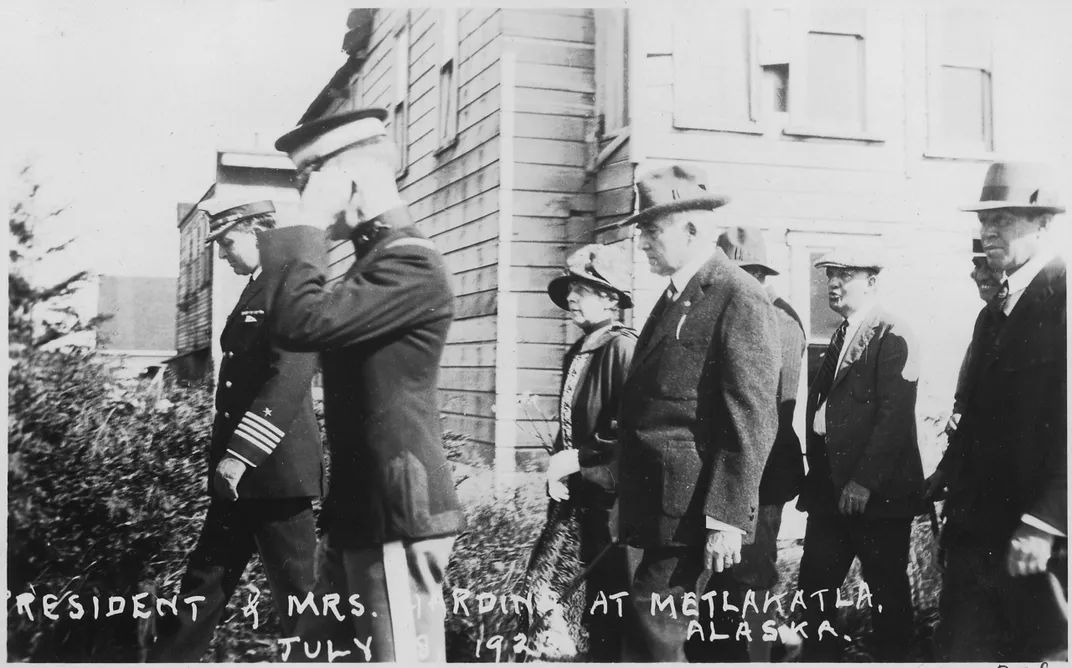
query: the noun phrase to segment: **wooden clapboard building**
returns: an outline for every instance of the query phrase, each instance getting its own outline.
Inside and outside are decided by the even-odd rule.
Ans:
[[[578,333],[546,297],[545,288],[573,247],[592,241],[632,244],[630,232],[615,225],[633,211],[636,175],[669,162],[686,161],[706,168],[711,189],[732,196],[723,220],[764,230],[773,264],[783,271],[775,285],[801,312],[814,350],[824,347],[837,321],[826,306],[825,279],[810,266],[818,256],[844,241],[870,239],[886,245],[893,260],[885,281],[888,304],[914,320],[927,355],[923,391],[940,410],[946,408],[978,303],[968,277],[971,217],[955,209],[976,197],[987,162],[1001,156],[1054,159],[1061,95],[1054,59],[1064,37],[1041,17],[1006,11],[1000,17],[983,11],[850,6],[828,11],[800,6],[751,10],[704,4],[647,3],[630,10],[461,8],[353,10],[343,44],[349,58],[305,116],[376,106],[390,109],[389,128],[403,152],[397,180],[420,229],[438,245],[454,274],[456,317],[443,362],[441,386],[445,427],[471,436],[507,471],[550,439],[559,386],[561,354]],[[625,318],[641,323],[663,283],[635,253],[636,309]],[[336,276],[348,267],[351,248],[340,244],[334,254]]]

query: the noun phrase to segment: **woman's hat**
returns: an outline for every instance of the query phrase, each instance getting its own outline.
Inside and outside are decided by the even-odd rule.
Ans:
[[[618,305],[622,308],[630,308],[632,304],[629,275],[625,270],[630,264],[618,246],[606,246],[599,244],[590,244],[574,252],[567,260],[564,275],[555,278],[549,283],[547,291],[552,301],[562,309],[569,310],[567,299],[571,285],[575,282],[581,281],[612,290],[618,295]]]

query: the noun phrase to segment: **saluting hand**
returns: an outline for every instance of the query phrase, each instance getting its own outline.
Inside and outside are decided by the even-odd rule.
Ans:
[[[245,464],[232,457],[224,457],[217,466],[214,479],[214,491],[222,498],[229,501],[237,500],[238,496],[237,487],[247,468]]]
[[[840,513],[844,515],[856,515],[864,513],[870,494],[870,490],[855,482],[850,480],[844,488],[840,499],[838,508]]]

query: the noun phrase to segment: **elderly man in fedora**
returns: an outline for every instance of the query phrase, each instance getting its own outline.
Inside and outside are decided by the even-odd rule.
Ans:
[[[978,202],[962,208],[979,215],[982,246],[991,270],[1006,275],[999,291],[980,312],[976,322],[966,376],[969,385],[960,422],[931,484],[933,488],[947,487],[942,542],[945,563],[938,636],[939,659],[950,661],[1039,661],[1067,656],[1067,597],[1061,589],[1056,560],[1051,561],[1057,543],[1067,548],[1067,348],[1066,265],[1054,252],[1053,217],[1066,211],[1057,198],[1054,174],[1044,165],[1012,162],[991,164]]]
[[[776,310],[780,343],[781,363],[778,387],[778,429],[774,444],[766,463],[759,487],[759,508],[754,542],[742,546],[742,560],[734,572],[744,594],[751,588],[762,607],[768,590],[778,583],[777,556],[777,541],[784,505],[799,494],[805,475],[804,463],[800,440],[793,428],[793,421],[803,356],[806,348],[804,329],[798,313],[767,284],[768,276],[775,276],[780,273],[769,265],[763,234],[754,228],[733,227],[720,234],[717,244],[730,259],[763,285]],[[765,622],[774,619],[775,607],[757,611],[754,607],[746,607],[745,618],[756,635],[749,641],[749,655],[752,662],[770,663],[772,643],[761,639],[760,630]]]
[[[741,544],[754,540],[760,479],[778,428],[777,394],[781,354],[775,310],[761,286],[717,249],[719,210],[729,198],[708,192],[701,171],[677,165],[652,171],[637,181],[639,213],[622,223],[635,226],[638,244],[654,273],[669,279],[667,289],[655,305],[641,332],[625,385],[619,420],[621,533],[626,544],[642,549],[629,600],[635,612],[636,629],[623,661],[671,661],[723,659],[747,661],[747,648],[737,634],[740,619],[711,598],[724,591],[730,604],[741,597],[732,573],[741,556]],[[699,603],[698,618],[682,613],[682,608],[714,591]],[[674,599],[675,611],[663,606],[668,597]]]
[[[884,264],[875,249],[860,246],[835,249],[814,265],[826,270],[830,308],[842,317],[809,390],[806,415],[808,472],[798,505],[808,516],[797,589],[809,597],[802,621],[806,622],[802,659],[806,662],[839,661],[844,637],[836,628],[836,594],[856,557],[860,560],[865,580],[873,596],[870,648],[876,661],[907,661],[912,629],[913,613],[908,564],[912,518],[921,512],[922,463],[917,440],[915,407],[919,369],[916,340],[906,324],[881,305],[877,281]]]
[[[275,227],[273,202],[215,198],[198,205],[211,215],[206,245],[217,244],[220,258],[227,261],[236,274],[251,277],[228,318],[221,336],[222,356],[216,393],[216,412],[209,455],[209,493],[211,502],[197,546],[191,554],[178,597],[204,597],[196,612],[183,605],[175,616],[162,616],[158,626],[159,634],[148,655],[150,661],[186,663],[200,661],[208,648],[215,629],[254,551],[260,555],[285,634],[295,631],[298,618],[289,614],[288,597],[304,598],[313,588],[316,530],[311,501],[324,492],[325,477],[319,430],[313,410],[311,381],[316,369],[315,355],[282,350],[269,337],[270,297],[278,275],[262,269],[257,233]]]
[[[450,276],[439,250],[416,229],[395,184],[398,151],[386,135],[384,109],[369,109],[308,121],[277,140],[276,148],[289,154],[299,173],[304,224],[261,234],[260,244],[265,269],[281,275],[272,308],[273,332],[283,348],[319,352],[323,374],[326,427],[331,450],[331,487],[319,519],[324,530],[315,598],[336,593],[350,610],[349,614],[303,618],[295,635],[301,639],[290,651],[331,643],[336,657],[370,661],[445,662],[445,607],[440,590],[455,537],[466,525],[443,446],[437,392],[439,365],[454,312]],[[326,238],[353,243],[354,261],[339,281],[329,285]]]

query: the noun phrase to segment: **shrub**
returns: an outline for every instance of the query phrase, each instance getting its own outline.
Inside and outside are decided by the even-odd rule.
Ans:
[[[14,597],[8,600],[8,657],[38,661],[130,661],[136,659],[135,623],[129,609],[121,615],[91,619],[88,601],[99,595],[103,609],[108,596],[131,596],[157,581],[163,590],[176,586],[198,535],[208,501],[206,493],[207,446],[213,412],[211,395],[204,387],[121,385],[89,354],[82,352],[37,353],[13,359],[9,377],[8,586],[13,595],[36,591],[34,620],[17,612]],[[234,659],[260,647],[264,629],[254,632],[242,617],[225,625],[212,647],[215,657]],[[40,598],[45,594],[78,594],[88,609],[85,618],[72,621],[61,605],[58,622],[41,618]],[[249,569],[247,582],[265,592],[268,586],[260,569]],[[267,622],[275,621],[269,605],[262,608]]]

